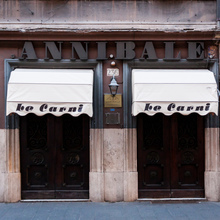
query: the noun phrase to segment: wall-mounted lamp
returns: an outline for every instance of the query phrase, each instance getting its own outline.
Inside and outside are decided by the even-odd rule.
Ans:
[[[116,62],[114,61],[112,61],[111,64],[112,67],[116,66]]]
[[[117,93],[118,88],[119,86],[115,78],[114,79],[114,74],[109,85],[109,88],[112,96],[114,97]]]

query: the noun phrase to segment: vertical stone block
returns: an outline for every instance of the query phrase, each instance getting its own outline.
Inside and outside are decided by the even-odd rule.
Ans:
[[[7,169],[6,168],[6,163],[7,159],[6,156],[7,158],[6,154],[7,156],[6,149],[7,151],[6,146],[6,130],[4,129],[0,129],[0,173],[5,173]],[[0,180],[1,182],[1,178]]]
[[[205,170],[208,171],[220,171],[220,158],[219,139],[219,128],[206,128],[205,131]]]
[[[90,172],[89,177],[89,197],[91,201],[96,202],[104,202],[104,175],[103,173],[95,172]]]
[[[4,173],[0,173],[0,202],[5,202],[5,197],[6,187],[5,178],[6,174]]]
[[[107,173],[103,174],[105,175],[105,201],[112,202],[117,202],[124,201],[124,173],[122,172],[110,172],[112,173]]]
[[[219,138],[219,128],[206,128],[205,131],[205,173],[204,177],[205,181],[205,197],[210,201],[220,201],[220,159]]]
[[[19,173],[9,173],[5,175],[6,180],[5,183],[5,202],[19,202],[17,201],[21,200],[21,174]]]
[[[19,173],[20,171],[20,144],[19,133],[19,129],[8,129],[6,133],[7,133],[7,168],[8,172],[15,173]]]
[[[123,139],[124,141],[123,134],[123,129],[105,129],[104,132],[104,159],[103,164],[104,172],[123,172],[124,168],[124,146]]]
[[[124,171],[127,172],[136,172],[137,170],[137,133],[136,128],[130,129],[124,129],[124,139],[123,144],[124,142],[125,156],[125,164]]]
[[[134,201],[138,199],[138,173],[136,172],[125,172],[124,175],[124,201],[129,202],[130,202]]]
[[[93,172],[102,172],[103,170],[103,129],[90,129],[90,171]]]
[[[0,202],[5,202],[6,186],[6,180],[7,168],[6,164],[7,160],[7,156],[6,139],[6,129],[0,129]]]
[[[210,201],[220,201],[220,172],[214,172],[206,171],[205,174],[205,197]]]

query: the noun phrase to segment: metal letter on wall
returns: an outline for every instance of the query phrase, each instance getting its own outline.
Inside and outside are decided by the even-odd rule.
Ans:
[[[165,44],[165,56],[164,60],[166,61],[167,60],[173,60],[177,61],[181,59],[181,52],[179,52],[177,57],[175,59],[174,56],[174,46],[175,42],[164,42]]]
[[[146,60],[144,59],[151,60],[156,60],[158,59],[156,54],[154,46],[152,42],[146,42],[145,45],[144,49],[142,53],[142,55],[140,59],[141,60]]]
[[[131,60],[135,58],[135,50],[134,52],[135,47],[135,43],[133,42],[116,42],[117,55],[116,58],[117,59]]]
[[[23,47],[21,56],[20,60],[21,59],[33,60],[38,59],[35,52],[32,42],[25,42]]]
[[[97,60],[106,60],[107,59],[106,56],[106,46],[107,42],[97,42],[98,51],[98,55],[96,59]]]
[[[88,60],[88,42],[85,42],[86,48],[87,49],[84,49],[81,42],[71,42],[72,46],[72,58],[70,59],[74,60],[76,59],[75,56],[75,51],[79,57],[79,59],[84,60]]]
[[[51,55],[54,60],[61,60],[62,58],[61,54],[62,52],[62,48],[61,46],[62,42],[58,42],[59,46],[59,50],[57,47],[55,43],[56,42],[45,42],[45,59],[49,59],[48,55],[48,51],[49,51]]]
[[[204,59],[204,42],[188,42],[188,58],[186,59],[191,60],[200,60]]]

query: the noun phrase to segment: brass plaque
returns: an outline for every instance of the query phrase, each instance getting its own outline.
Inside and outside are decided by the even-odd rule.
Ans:
[[[113,96],[110,94],[104,94],[104,107],[122,107],[122,95],[120,94],[116,94],[118,95]]]

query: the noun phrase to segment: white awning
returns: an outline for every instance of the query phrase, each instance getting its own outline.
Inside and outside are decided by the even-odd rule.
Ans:
[[[184,115],[188,115],[191,113],[197,113],[201,115],[205,115],[211,112],[218,114],[218,103],[217,86],[213,72],[205,69],[134,69],[132,72],[132,115],[135,116],[140,113],[145,113],[149,115],[153,115],[160,112],[166,115],[171,115],[178,112]]]
[[[93,70],[89,69],[20,69],[18,68],[11,72],[11,74],[8,85],[7,98],[7,116],[11,113],[16,113],[19,115],[23,116],[29,113],[33,113],[39,116],[50,113],[56,116],[60,116],[64,114],[69,114],[73,116],[78,116],[82,114],[86,114],[92,117],[93,113],[92,105],[93,97]]]

